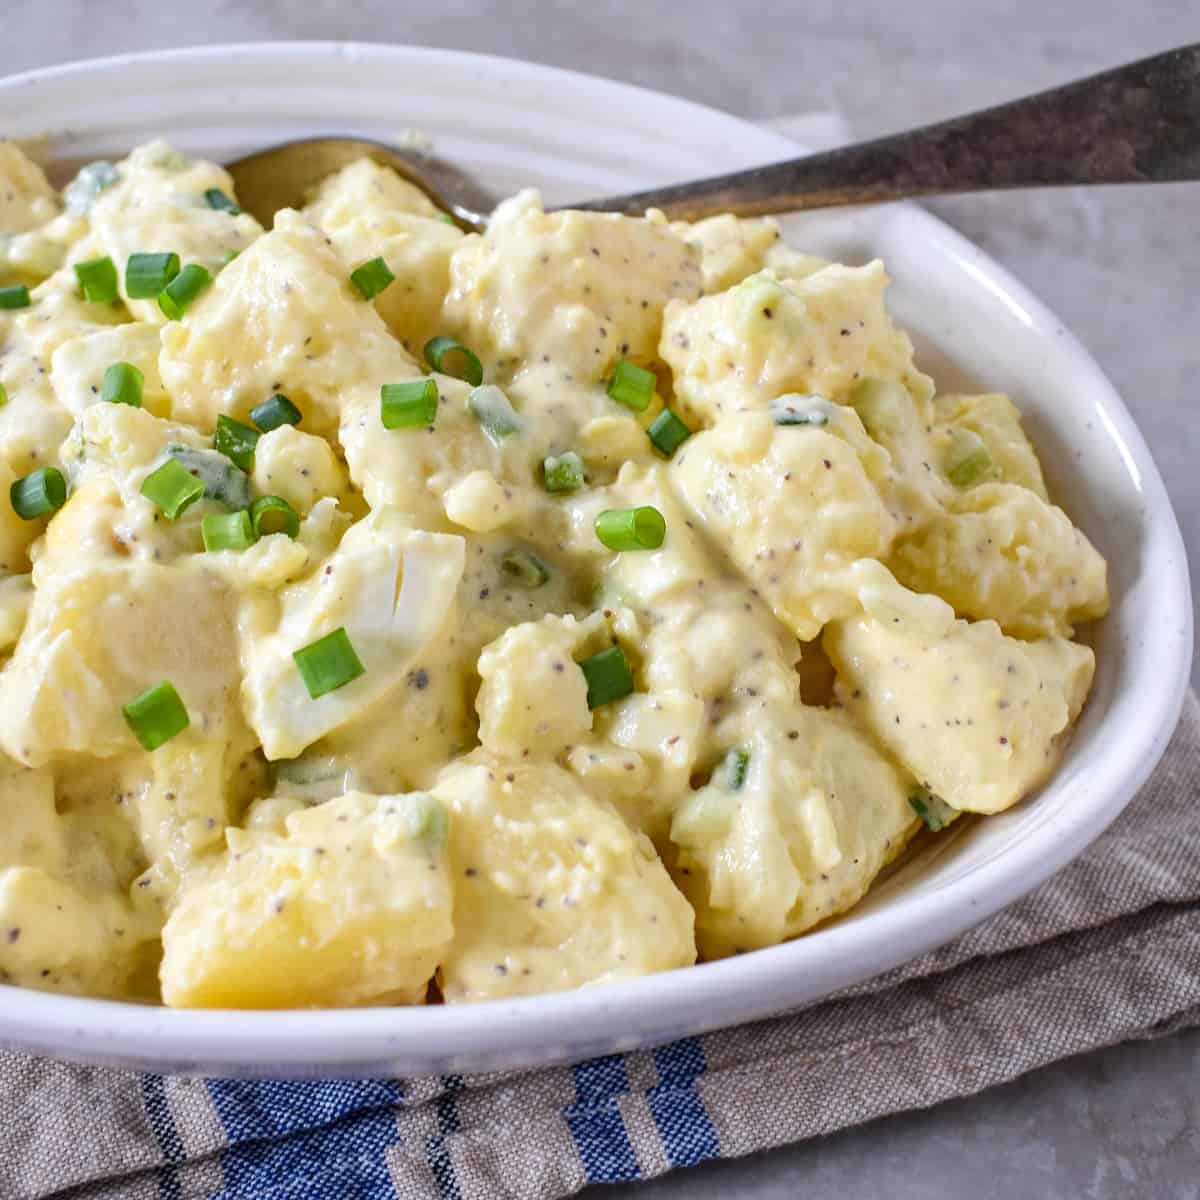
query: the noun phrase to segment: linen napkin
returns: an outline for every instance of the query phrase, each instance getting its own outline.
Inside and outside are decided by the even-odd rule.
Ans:
[[[69,1065],[6,1050],[0,1056],[0,1200],[378,1200],[555,1200],[594,1182],[635,1180],[718,1157],[739,1156],[975,1092],[1072,1054],[1129,1039],[1154,1037],[1200,1021],[1200,702],[1192,694],[1162,763],[1125,813],[1084,855],[1017,904],[933,953],[801,1011],[645,1051],[522,1073],[393,1080],[289,1082],[175,1078]],[[842,132],[836,118],[823,115],[786,122],[786,131],[812,146],[837,139]]]

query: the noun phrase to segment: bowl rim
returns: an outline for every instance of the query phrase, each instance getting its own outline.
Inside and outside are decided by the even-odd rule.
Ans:
[[[722,1014],[736,1006],[742,1023],[785,1011],[804,971],[840,959],[854,966],[829,991],[889,970],[960,934],[1021,896],[1068,862],[1112,822],[1147,778],[1174,730],[1187,689],[1192,639],[1192,607],[1183,540],[1158,470],[1122,399],[1081,344],[1035,296],[979,248],[927,211],[904,204],[896,207],[897,217],[985,271],[988,281],[1046,326],[1062,330],[1054,340],[1111,424],[1109,432],[1139,476],[1146,507],[1141,529],[1156,549],[1158,618],[1150,632],[1165,650],[1169,627],[1179,664],[1145,701],[1141,738],[1111,740],[1101,758],[1105,784],[1052,813],[1041,830],[966,876],[950,880],[934,897],[894,897],[855,927],[834,923],[812,936],[731,958],[598,987],[455,1006],[266,1011],[242,1010],[179,1010],[0,986],[0,1041],[82,1061],[137,1063],[248,1074],[378,1073],[397,1061],[442,1070],[546,1063],[661,1042],[730,1023]],[[0,79],[0,94],[46,81],[90,76],[148,64],[180,66],[234,58],[303,59],[338,54],[406,61],[459,61],[484,72],[518,72],[549,84],[605,94],[614,105],[639,100],[711,122],[715,116],[772,139],[781,157],[798,152],[790,138],[725,112],[639,86],[517,59],[427,47],[322,41],[223,44],[126,54],[59,64]]]

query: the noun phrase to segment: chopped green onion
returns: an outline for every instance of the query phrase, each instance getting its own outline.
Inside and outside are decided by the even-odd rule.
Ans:
[[[131,299],[155,299],[180,272],[180,258],[175,252],[161,253],[137,253],[130,255],[126,265],[125,286],[127,296]]]
[[[255,541],[254,529],[249,511],[244,509],[237,512],[222,514],[208,514],[203,519],[200,527],[206,552],[239,551],[249,548]]]
[[[660,512],[652,506],[642,506],[637,508],[605,510],[597,516],[594,527],[597,537],[608,548],[615,551],[653,550],[663,545],[666,529],[665,520]]]
[[[943,467],[950,482],[959,488],[968,488],[980,481],[991,469],[992,461],[989,451],[981,438],[970,429],[960,428],[952,432],[950,441],[943,455]]]
[[[583,461],[577,453],[568,450],[558,456],[550,455],[543,460],[543,481],[546,490],[550,492],[572,492],[582,487],[585,481],[585,471]]]
[[[24,520],[33,520],[58,510],[65,503],[67,491],[66,481],[60,471],[52,467],[45,467],[14,481],[10,488],[10,503],[16,514]]]
[[[295,426],[301,423],[302,415],[299,409],[282,393],[275,393],[266,401],[251,410],[250,418],[261,431],[266,433],[285,425]]]
[[[107,256],[74,264],[74,270],[84,296],[87,301],[93,303],[110,303],[118,299],[119,294],[117,269],[111,257]]]
[[[750,759],[748,750],[734,748],[728,752],[713,774],[712,782],[729,791],[741,790],[746,780]]]
[[[205,199],[209,207],[214,210],[227,212],[231,216],[240,215],[242,209],[224,191],[218,188],[209,188],[204,192]]]
[[[294,538],[298,535],[300,526],[299,516],[287,501],[277,496],[263,496],[254,501],[249,510],[255,536],[262,537],[277,533],[284,533],[290,538]]]
[[[386,289],[396,278],[382,257],[376,257],[355,269],[350,276],[351,281],[365,300],[370,300]]]
[[[626,359],[620,359],[616,365],[613,375],[608,384],[607,393],[609,397],[634,411],[641,412],[648,407],[653,396],[657,382],[654,373],[633,363]]]
[[[668,458],[692,435],[692,431],[680,417],[671,408],[664,408],[647,429],[647,435],[657,450]]]
[[[500,558],[500,567],[503,574],[517,586],[530,591],[542,586],[549,578],[549,570],[534,554],[521,550],[511,550]]]
[[[444,806],[434,797],[428,793],[414,793],[408,798],[413,802],[411,814],[411,826],[413,837],[422,842],[430,849],[438,849],[445,844],[449,829],[449,816]]]
[[[935,832],[945,828],[959,813],[924,786],[917,786],[908,796],[908,803],[921,818],[928,829]]]
[[[310,696],[314,700],[341,688],[366,672],[344,628],[339,629],[294,653],[293,657]]]
[[[440,335],[428,340],[423,351],[425,360],[434,371],[461,379],[476,387],[483,383],[483,370],[479,359],[473,352],[451,337]]]
[[[522,423],[503,390],[493,384],[474,388],[467,397],[467,407],[479,422],[488,438],[495,446],[508,437],[521,432]]]
[[[205,496],[205,484],[193,475],[175,458],[169,457],[163,464],[146,477],[141,488],[141,493],[159,508],[169,520],[177,520],[187,508]]]
[[[911,406],[911,401],[905,389],[897,383],[885,380],[871,378],[862,380],[855,386],[850,395],[850,402],[871,437],[894,436],[899,433],[906,423]]]
[[[249,472],[253,470],[255,449],[261,435],[258,431],[221,413],[218,417],[212,446],[243,470]]]
[[[381,421],[384,427],[389,430],[432,426],[436,418],[439,396],[436,381],[428,377],[401,383],[381,385]]]
[[[158,304],[161,311],[171,320],[180,320],[195,299],[212,283],[211,273],[205,268],[197,264],[187,264],[158,295]]]
[[[8,402],[8,396],[7,391],[4,385],[0,382],[0,408],[4,407]]]
[[[103,377],[100,398],[102,402],[125,404],[135,408],[142,408],[144,380],[143,374],[139,368],[127,362],[118,362],[110,365],[106,370]]]
[[[251,505],[250,483],[246,472],[235,465],[224,455],[209,449],[199,449],[172,443],[167,446],[167,454],[178,461],[190,473],[204,483],[204,494],[206,498],[219,501],[232,510],[246,509]]]
[[[0,287],[0,309],[13,310],[29,307],[31,302],[28,286],[18,284]]]
[[[190,724],[188,712],[173,685],[168,681],[163,681],[140,695],[123,707],[122,712],[132,732],[145,750],[153,751],[185,730]]]
[[[799,426],[822,427],[827,425],[834,411],[834,406],[822,396],[815,394],[785,394],[770,401],[768,408],[775,426]]]
[[[631,694],[634,690],[634,682],[629,664],[620,646],[613,646],[579,662],[587,683],[587,702],[590,710],[613,702]]]

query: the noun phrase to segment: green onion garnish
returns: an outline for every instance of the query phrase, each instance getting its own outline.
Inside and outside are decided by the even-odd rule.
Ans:
[[[18,284],[0,287],[0,309],[14,310],[29,307],[31,302],[28,286]]]
[[[103,257],[74,264],[74,270],[84,296],[87,301],[93,303],[110,303],[117,300],[119,294],[117,269],[111,257]]]
[[[631,694],[634,690],[634,683],[630,667],[621,646],[614,646],[579,662],[587,683],[587,702],[590,710],[611,703]]]
[[[778,426],[799,426],[822,427],[828,424],[830,417],[834,411],[833,405],[822,396],[815,394],[785,394],[770,401],[768,407],[774,424]]]
[[[0,408],[4,407],[8,402],[8,396],[7,391],[4,385],[0,382]]]
[[[209,188],[204,193],[205,199],[209,207],[214,210],[228,212],[232,217],[241,214],[241,208],[222,190],[218,188]]]
[[[285,425],[295,426],[301,423],[302,415],[299,409],[282,393],[275,393],[266,401],[251,410],[250,417],[256,426],[264,433],[272,431]]]
[[[582,487],[585,481],[585,467],[579,455],[572,451],[566,451],[560,455],[549,455],[543,461],[543,482],[546,490],[550,492],[572,492]]]
[[[362,675],[365,671],[344,628],[339,629],[294,653],[293,657],[310,696],[314,700],[340,688]]]
[[[439,399],[438,388],[433,378],[423,378],[396,384],[386,384],[381,387],[381,420],[384,427],[389,430],[432,426],[435,421]]]
[[[917,785],[908,797],[909,804],[921,818],[928,829],[935,833],[946,827],[959,813],[924,786]]]
[[[205,268],[197,264],[187,264],[158,295],[158,304],[161,311],[171,320],[180,320],[195,299],[212,283],[211,273]]]
[[[262,537],[277,533],[284,533],[290,538],[294,538],[298,535],[300,526],[299,516],[287,501],[277,496],[263,496],[254,501],[250,509],[250,516],[255,536]]]
[[[109,366],[104,373],[100,395],[101,402],[125,404],[137,408],[142,407],[144,380],[143,374],[139,368],[127,362],[117,362]]]
[[[169,681],[163,681],[140,695],[121,708],[127,723],[141,745],[148,751],[153,751],[186,729],[190,723],[187,710],[174,687]]]
[[[671,408],[664,408],[647,429],[647,435],[657,450],[668,458],[692,435],[692,431],[680,417]]]
[[[168,458],[163,464],[146,477],[141,488],[141,493],[159,508],[169,520],[177,520],[186,509],[204,496],[205,484],[194,476],[176,458]]]
[[[205,550],[209,552],[230,551],[240,551],[248,548],[255,543],[254,529],[249,511],[244,509],[237,512],[231,513],[206,515],[202,520],[201,529]]]
[[[535,555],[523,550],[511,550],[502,556],[499,564],[502,572],[515,586],[528,590],[534,590],[546,583],[549,578],[549,570]]]
[[[992,461],[986,445],[978,435],[969,429],[962,428],[954,430],[943,457],[943,466],[947,477],[956,487],[967,488],[979,482],[991,469]]]
[[[224,455],[210,449],[198,449],[171,442],[166,448],[167,454],[178,461],[190,473],[203,483],[205,498],[220,502],[232,511],[248,509],[251,503],[250,484],[247,473],[235,465]]]
[[[465,381],[476,387],[483,383],[483,370],[479,359],[473,352],[451,337],[440,335],[428,340],[423,351],[425,359],[433,370]]]
[[[726,790],[733,791],[741,790],[746,780],[750,758],[749,752],[743,749],[730,749],[713,774],[713,782]]]
[[[253,469],[255,451],[260,435],[258,431],[223,414],[218,416],[213,442],[213,447],[243,470],[250,473]]]
[[[137,253],[130,255],[126,265],[125,288],[127,296],[131,299],[155,299],[180,272],[180,258],[175,252],[163,253]]]
[[[522,423],[503,390],[493,384],[474,388],[467,397],[467,407],[476,418],[490,441],[498,446],[503,440],[521,431]]]
[[[665,520],[660,512],[652,506],[642,506],[637,508],[605,510],[597,516],[594,527],[597,537],[608,548],[615,551],[653,550],[663,545],[666,529]]]
[[[657,382],[654,373],[639,366],[626,359],[620,359],[616,365],[613,375],[608,384],[607,393],[609,397],[634,411],[641,412],[648,407],[653,396]]]
[[[900,384],[887,380],[867,378],[856,384],[850,394],[849,401],[869,434],[876,438],[897,435],[905,425],[911,402],[906,391]]]
[[[351,281],[365,300],[371,300],[385,289],[394,281],[395,277],[382,257],[376,257],[355,269],[350,276]]]
[[[10,488],[10,503],[17,515],[24,520],[33,520],[58,510],[65,503],[67,492],[66,482],[61,472],[54,467],[45,467],[14,481]]]

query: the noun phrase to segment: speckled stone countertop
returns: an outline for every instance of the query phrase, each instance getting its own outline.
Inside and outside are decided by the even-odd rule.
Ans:
[[[774,117],[814,109],[839,109],[860,135],[874,135],[979,107],[1200,38],[1200,0],[1142,0],[1137,6],[1074,0],[912,0],[907,3],[683,3],[447,0],[421,7],[382,0],[261,0],[246,4],[200,0],[182,6],[135,0],[5,0],[0,12],[5,73],[93,55],[206,42],[308,38],[403,41],[516,56],[636,82],[752,117]],[[971,1200],[1198,1200],[1200,1196],[1200,1029],[1154,1042],[1120,1046],[1067,1061],[966,1101],[905,1115],[749,1160],[714,1164],[634,1187],[596,1191],[607,1200],[823,1197],[900,1200],[971,1196]],[[1155,454],[1176,506],[1197,581],[1200,559],[1200,243],[1196,221],[1200,198],[1195,184],[975,197],[936,202],[931,206],[1007,266],[1055,309],[1093,352],[1125,398]]]

